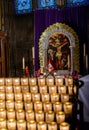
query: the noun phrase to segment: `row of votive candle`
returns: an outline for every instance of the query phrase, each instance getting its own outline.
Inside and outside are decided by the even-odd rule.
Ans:
[[[70,97],[69,94],[61,94],[55,93],[51,94],[47,93],[42,94],[38,93],[28,93],[30,92],[22,93],[6,93],[6,94],[2,92],[0,92],[0,103],[1,105],[1,101],[6,101],[4,100],[9,101],[9,100],[12,101],[19,101],[17,100],[24,101],[30,101],[35,102],[36,101],[49,102],[53,103],[58,102],[59,102],[59,101],[63,103],[69,101],[70,101]]]
[[[36,85],[34,86],[0,86],[0,92],[7,93],[19,93],[23,92],[21,93],[27,92],[34,93],[38,93],[42,94],[47,93],[52,94],[56,93],[61,94],[66,94],[66,93],[70,95],[73,95],[75,93],[76,95],[76,89],[77,91],[76,86],[72,87],[74,86],[64,86],[66,85],[60,86],[55,86],[57,85],[50,86],[46,86],[48,85],[40,86]]]
[[[14,86],[21,85],[40,85],[38,86],[42,85],[40,86],[45,85],[49,85],[47,86],[51,85],[55,85],[54,84],[58,85],[62,85],[65,84],[66,86],[71,85],[73,85],[73,81],[72,77],[65,78],[59,77],[54,77],[56,78],[51,77],[47,78],[41,77],[36,78],[36,77],[31,78],[23,77],[21,78],[0,78],[0,86],[3,85],[7,85],[5,86],[12,85],[16,85]]]
[[[8,101],[7,100],[5,104],[5,101],[0,101],[0,106],[1,104],[0,109],[8,109],[6,110],[12,109],[19,110],[20,109],[24,109],[25,111],[30,110],[39,111],[40,110],[45,112],[50,111],[54,110],[52,111],[57,112],[64,110],[63,111],[67,114],[72,114],[73,104],[70,102],[60,103],[62,102],[54,102],[56,103],[47,102],[43,103],[39,101],[33,102],[35,103],[27,101],[26,102],[18,101],[14,101],[16,102],[9,100]]]
[[[5,110],[7,109],[0,109],[0,118],[9,119],[24,120],[28,120],[26,121],[31,120],[36,120],[37,122],[42,121],[46,121],[46,123],[48,123],[52,121],[56,121],[57,123],[58,124],[59,124],[64,121],[65,121],[67,117],[71,117],[71,114],[70,114],[72,110],[70,109],[72,109],[71,106],[72,108],[71,104],[67,105],[69,104],[65,104],[64,107],[64,111],[60,111],[56,112],[52,111],[51,110],[47,108],[47,106],[43,109],[45,109],[44,111],[40,110],[36,111],[38,110],[33,111],[35,110],[29,110],[31,109],[27,110],[20,109],[16,110],[12,109]]]
[[[60,125],[56,125],[58,124],[55,122],[51,122],[47,124],[47,123],[43,121],[37,122],[33,120],[25,121],[27,120],[18,120],[16,121],[15,119],[11,119],[7,120],[3,119],[0,118],[0,129],[3,130],[59,130],[57,129],[64,130],[69,130],[70,128],[70,127],[69,123],[65,122],[60,123]]]

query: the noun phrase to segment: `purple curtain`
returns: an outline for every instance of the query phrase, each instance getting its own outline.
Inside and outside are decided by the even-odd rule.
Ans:
[[[53,24],[57,22],[61,22],[66,24],[73,28],[76,33],[78,34],[81,46],[85,41],[86,43],[86,31],[87,27],[86,20],[86,7],[84,6],[80,6],[82,7],[65,8],[64,8],[60,10],[54,9],[40,10],[36,10],[34,13],[34,31],[35,35],[34,33],[35,39],[34,38],[35,52],[35,71],[36,71],[40,68],[39,63],[39,49],[38,47],[39,39],[43,31],[48,27]],[[79,48],[83,49],[82,47]]]

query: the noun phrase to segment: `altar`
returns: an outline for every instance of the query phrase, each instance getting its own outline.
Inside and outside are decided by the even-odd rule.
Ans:
[[[78,96],[79,100],[83,102],[83,108],[84,120],[85,122],[89,122],[89,75],[87,75],[85,76],[80,78],[79,80],[83,81],[84,83],[80,89],[79,87],[79,95]]]

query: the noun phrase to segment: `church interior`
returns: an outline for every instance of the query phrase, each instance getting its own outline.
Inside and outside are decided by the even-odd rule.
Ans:
[[[89,130],[89,93],[88,89],[89,85],[89,21],[89,0],[0,0],[0,130],[37,130]]]

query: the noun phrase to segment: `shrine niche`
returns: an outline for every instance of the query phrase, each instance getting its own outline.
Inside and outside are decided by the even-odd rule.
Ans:
[[[40,68],[42,73],[45,72],[50,72],[49,67],[52,67],[52,71],[57,71],[58,73],[63,74],[68,73],[68,71],[69,69],[71,74],[72,73],[74,69],[75,70],[79,72],[79,42],[78,37],[76,33],[72,28],[65,24],[60,23],[56,23],[52,25],[51,25],[45,30],[44,31],[40,37],[39,42],[39,56]]]

